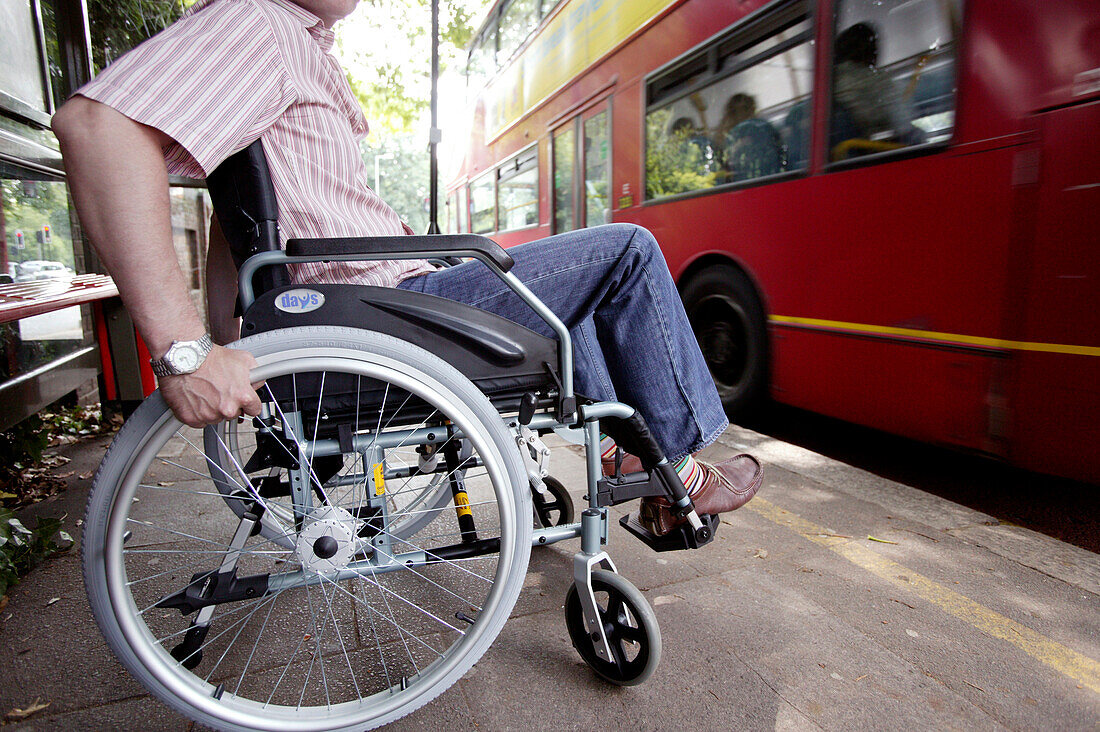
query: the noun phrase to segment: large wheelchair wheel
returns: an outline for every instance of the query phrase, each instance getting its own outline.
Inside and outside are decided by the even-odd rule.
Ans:
[[[220,458],[209,455],[202,431],[182,426],[156,393],[126,423],[101,463],[90,495],[83,541],[84,577],[93,613],[115,655],[155,696],[202,724],[229,730],[363,730],[385,724],[424,705],[460,678],[481,656],[501,630],[522,587],[530,551],[532,510],[528,480],[513,438],[488,400],[458,371],[422,349],[379,333],[334,327],[311,327],[269,332],[244,339],[237,346],[255,354],[268,416],[261,429],[270,429],[294,456],[284,466],[251,473],[239,462],[249,449],[220,443]],[[428,444],[454,451],[443,481],[451,505],[438,505],[439,476],[401,468],[417,462],[416,447]],[[297,486],[290,500],[264,497],[262,476],[281,471]],[[230,498],[214,485],[220,462],[238,463],[222,476],[238,491]]]

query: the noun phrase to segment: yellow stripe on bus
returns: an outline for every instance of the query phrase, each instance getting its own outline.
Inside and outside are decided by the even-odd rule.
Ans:
[[[881,326],[820,319],[775,315],[771,315],[768,321],[781,325],[791,325],[842,331],[860,334],[895,336],[934,341],[946,344],[959,344],[1001,349],[1092,356],[1100,356],[1100,347],[1016,341],[896,327]]]

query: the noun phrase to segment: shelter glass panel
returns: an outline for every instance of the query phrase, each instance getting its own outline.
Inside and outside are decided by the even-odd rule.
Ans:
[[[76,272],[67,192],[64,182],[10,166],[0,165],[0,239],[4,243],[0,255],[0,282],[21,284],[47,295],[51,289],[65,291]],[[58,358],[77,351],[83,343],[81,308],[76,306],[3,324],[0,328],[0,381],[6,381],[34,370]]]
[[[37,110],[44,112],[48,111],[46,93],[38,44],[39,35],[33,3],[29,1],[7,0],[0,4],[0,48],[4,48],[3,61],[0,65],[0,91]]]

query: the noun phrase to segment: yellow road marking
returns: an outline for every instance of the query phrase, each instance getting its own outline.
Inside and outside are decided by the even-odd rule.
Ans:
[[[772,522],[790,529],[805,538],[829,549],[862,568],[892,584],[915,594],[939,608],[990,635],[1016,646],[1029,655],[1095,692],[1100,694],[1100,663],[929,579],[887,558],[848,538],[836,536],[824,528],[804,519],[757,496],[746,507]]]
[[[1058,353],[1074,355],[1100,356],[1100,347],[1032,342],[1024,342],[930,331],[819,319],[777,315],[770,315],[769,321],[779,324],[799,325],[875,335],[889,335],[929,340],[950,344],[962,344],[1012,350]]]

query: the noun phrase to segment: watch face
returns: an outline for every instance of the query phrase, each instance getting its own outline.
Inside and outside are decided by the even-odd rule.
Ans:
[[[198,367],[200,359],[200,355],[198,351],[194,346],[188,345],[178,346],[170,356],[172,365],[179,371],[184,372],[194,371]]]

